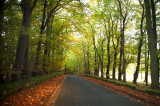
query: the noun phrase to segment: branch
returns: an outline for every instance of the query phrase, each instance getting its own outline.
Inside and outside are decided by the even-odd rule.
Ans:
[[[46,27],[47,23],[48,25],[49,20],[52,15],[53,11],[54,13],[55,11],[59,5],[61,1],[62,0],[59,0],[54,8],[50,11],[46,21],[44,27]]]
[[[124,18],[123,14],[122,13],[122,9],[120,0],[117,0],[119,4],[120,11],[120,15]]]
[[[33,10],[37,2],[37,0],[34,0],[34,3],[32,7],[31,6],[31,10]]]

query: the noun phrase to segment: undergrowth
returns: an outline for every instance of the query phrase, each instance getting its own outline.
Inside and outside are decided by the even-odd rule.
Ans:
[[[23,79],[16,82],[12,82],[7,84],[1,84],[0,87],[0,100],[1,100],[5,97],[17,92],[25,88],[30,88],[44,81],[60,75],[65,74],[62,72],[56,72],[52,73],[47,74],[49,75],[41,76],[31,77],[27,79]]]

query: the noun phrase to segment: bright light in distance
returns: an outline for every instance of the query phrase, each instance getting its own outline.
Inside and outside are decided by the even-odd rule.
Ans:
[[[86,4],[90,2],[90,0],[81,0],[82,3]]]
[[[79,32],[75,32],[74,34],[75,36],[74,37],[78,39],[81,38],[81,34],[80,36]]]

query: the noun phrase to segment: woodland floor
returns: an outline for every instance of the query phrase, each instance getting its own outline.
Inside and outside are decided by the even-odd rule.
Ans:
[[[108,83],[104,81],[97,79],[89,77],[84,76],[80,76],[83,78],[91,81],[95,83],[110,89],[111,90],[121,94],[137,101],[138,102],[140,102],[146,105],[151,106],[160,106],[160,97],[155,95],[153,95],[146,93],[134,90],[124,86],[118,86],[114,84],[110,83]]]
[[[60,75],[62,76],[58,76],[51,79],[43,82],[31,88],[25,89],[20,92],[14,94],[8,97],[7,97],[1,101],[0,100],[0,105],[2,106],[7,105],[18,106],[22,105],[24,106],[28,106],[32,105],[33,106],[42,105],[49,106],[54,104],[56,99],[58,95],[63,82],[65,77],[65,75]],[[148,94],[143,92],[137,91],[124,86],[118,86],[111,83],[108,83],[104,81],[88,77],[84,76],[81,76],[81,77],[86,79],[97,84],[105,87],[110,89],[111,90],[119,93],[133,99],[146,105],[149,105],[160,106],[160,97],[155,95]]]
[[[8,97],[2,100],[0,103],[1,106],[9,105],[16,106],[38,106],[40,105],[49,106],[54,104],[59,92],[65,77],[65,75],[60,75],[62,76],[58,76],[51,79],[43,82],[31,88],[25,89],[20,92],[16,93],[15,94]]]

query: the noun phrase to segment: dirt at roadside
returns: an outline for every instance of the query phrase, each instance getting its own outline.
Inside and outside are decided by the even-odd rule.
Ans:
[[[0,105],[3,106],[7,105],[18,106],[31,106],[29,105],[35,106],[40,105],[49,106],[54,104],[59,92],[65,77],[65,75],[60,75],[62,76],[58,76],[51,79],[43,82],[31,88],[25,89],[20,92],[6,98],[1,101],[0,100]]]
[[[97,79],[85,76],[80,76],[83,78],[91,81],[95,83],[110,89],[111,90],[122,94],[131,98],[132,99],[137,100],[135,101],[140,102],[146,105],[151,106],[160,106],[160,97],[155,95],[153,95],[146,93],[134,90],[124,86],[118,86],[114,84],[110,83],[108,83],[105,81],[104,81]]]

